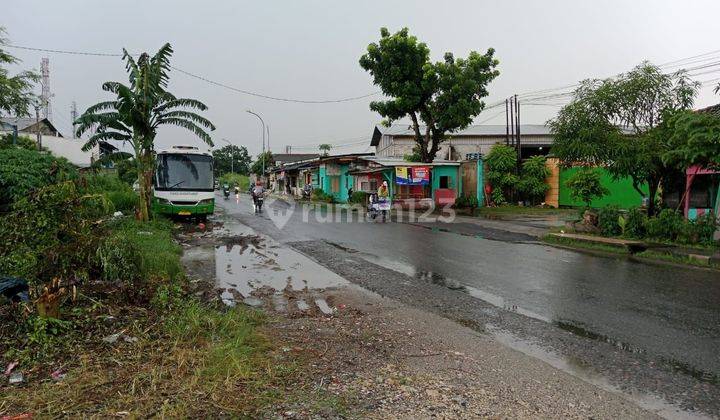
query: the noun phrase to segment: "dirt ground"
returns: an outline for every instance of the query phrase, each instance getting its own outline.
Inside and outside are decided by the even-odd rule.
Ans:
[[[274,321],[267,326],[267,334],[287,352],[304,356],[307,363],[307,380],[313,381],[316,387],[325,389],[331,401],[342,401],[340,406],[326,405],[319,413],[317,402],[293,401],[273,409],[273,414],[292,418],[328,416],[386,418],[654,418],[656,414],[643,410],[620,395],[608,392],[559,371],[549,365],[503,346],[489,337],[444,318],[411,308],[351,286],[324,291],[327,302],[336,309],[333,315],[327,316],[317,311],[276,313],[267,303],[266,310],[272,313]],[[298,296],[289,296],[290,304]]]

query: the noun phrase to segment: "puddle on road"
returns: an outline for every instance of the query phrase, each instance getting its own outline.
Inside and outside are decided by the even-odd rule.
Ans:
[[[303,255],[282,245],[270,238],[258,234],[247,226],[228,223],[222,237],[217,238],[214,245],[197,246],[185,250],[183,260],[197,275],[214,279],[216,288],[223,290],[221,297],[225,304],[233,305],[250,297],[259,289],[267,290],[272,288],[275,292],[288,291],[298,291],[329,288],[347,284],[346,280]]]
[[[698,420],[711,418],[699,413],[691,412],[678,407],[657,396],[633,390],[624,390],[610,383],[606,377],[598,373],[581,360],[577,358],[562,356],[528,340],[522,339],[508,332],[487,324],[485,328],[497,341],[506,346],[527,355],[541,360],[556,368],[581,379],[600,388],[613,393],[625,395],[644,409],[652,412],[661,417],[671,419]]]
[[[237,290],[244,296],[250,296],[254,290],[265,287],[269,287],[277,291],[285,289],[295,291],[310,289],[321,289],[346,284],[345,280],[304,256],[282,246],[270,244],[267,238],[247,244],[229,245],[222,245],[214,248],[215,266],[215,277],[217,287]]]

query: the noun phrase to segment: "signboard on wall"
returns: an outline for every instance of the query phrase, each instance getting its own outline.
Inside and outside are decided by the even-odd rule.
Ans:
[[[325,164],[326,176],[340,176],[341,174],[341,170],[340,165],[330,163],[326,163],[328,164]]]
[[[430,168],[425,166],[420,166],[416,167],[396,167],[396,184],[401,185],[429,185],[430,177]]]

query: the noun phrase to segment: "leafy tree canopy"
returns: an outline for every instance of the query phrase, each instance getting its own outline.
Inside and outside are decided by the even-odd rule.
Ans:
[[[374,84],[380,87],[387,100],[371,102],[370,108],[385,118],[387,123],[406,117],[411,118],[416,142],[423,162],[432,162],[447,134],[467,127],[486,106],[481,99],[488,95],[487,86],[500,73],[495,69],[499,63],[494,57],[494,51],[491,47],[484,55],[472,50],[466,58],[455,58],[452,53],[446,53],[442,62],[431,62],[429,47],[410,34],[406,27],[392,35],[386,28],[382,28],[380,42],[368,44],[367,51],[360,59],[360,66],[372,75]]]
[[[213,151],[215,177],[219,177],[224,174],[233,171],[238,174],[247,175],[250,173],[251,162],[252,160],[245,146],[228,145]]]
[[[322,153],[325,156],[329,155],[330,150],[332,149],[332,145],[328,144],[320,144],[318,147],[319,149]]]
[[[8,40],[4,36],[6,32],[4,28],[0,26],[0,115],[5,114],[19,117],[29,115],[28,110],[30,106],[34,103],[35,97],[32,93],[32,88],[35,82],[39,81],[39,75],[32,71],[23,71],[13,76],[11,76],[6,66],[13,65],[19,63],[18,59],[3,49],[2,46],[8,44]]]
[[[262,175],[263,162],[264,160],[264,166],[266,170],[270,167],[274,165],[274,158],[271,151],[266,151],[266,152],[258,154],[257,159],[253,163],[251,168],[251,172],[259,176]]]
[[[643,195],[642,184],[647,184],[649,192],[649,213],[654,214],[654,199],[660,184],[668,169],[661,157],[668,150],[667,132],[663,122],[673,114],[691,107],[699,85],[690,81],[684,71],[666,75],[657,66],[644,62],[629,72],[614,78],[599,80],[586,80],[575,90],[571,103],[564,107],[550,124],[554,136],[553,153],[566,166],[580,164],[603,165],[614,178],[630,177],[636,190]]]
[[[668,122],[669,142],[670,146],[663,156],[663,162],[680,170],[683,170],[695,164],[710,168],[720,168],[720,115],[707,112],[699,112],[683,111],[672,116]]]

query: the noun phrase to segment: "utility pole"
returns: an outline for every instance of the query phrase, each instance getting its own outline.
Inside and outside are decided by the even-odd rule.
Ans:
[[[514,111],[514,107],[513,103],[511,99],[508,99],[510,111],[510,145],[514,146],[515,140],[515,126]]]
[[[505,106],[506,126],[506,146],[509,145],[510,130],[509,113],[509,102],[507,98],[505,101]]]
[[[517,99],[517,95],[515,95],[514,98],[516,111],[515,111],[517,130],[516,128],[517,137],[517,141],[516,145],[517,149],[516,151],[517,155],[518,175],[519,174],[521,165],[521,140],[520,117],[520,105]]]
[[[265,173],[265,134],[266,130],[264,121],[260,115],[250,110],[245,111],[255,116],[261,121],[262,127],[262,152],[261,156],[262,164],[262,172],[261,176],[264,177]]]
[[[40,122],[40,105],[36,103],[35,107],[36,121],[36,137],[38,146],[38,150],[41,151],[42,147],[41,130],[39,122]]]
[[[75,127],[75,122],[78,116],[77,113],[77,105],[75,101],[73,101],[71,105],[70,115],[71,117],[72,137],[74,139],[76,138]]]
[[[268,123],[267,128],[267,150],[270,151],[270,126]]]

